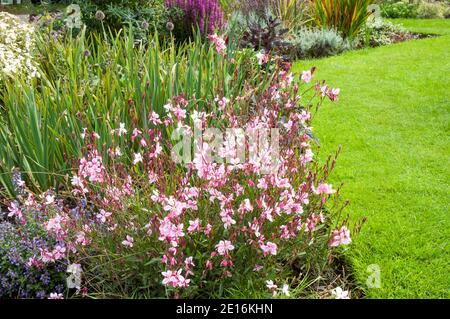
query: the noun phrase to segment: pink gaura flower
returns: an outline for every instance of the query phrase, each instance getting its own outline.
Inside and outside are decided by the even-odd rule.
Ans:
[[[330,184],[321,184],[315,189],[313,188],[314,193],[317,194],[325,194],[327,195],[335,193],[337,191],[332,189],[332,185]]]
[[[156,113],[152,111],[152,112],[150,113],[149,120],[152,124],[157,125],[162,124],[162,120],[161,122],[159,115]]]
[[[132,237],[128,235],[126,235],[126,238],[123,242],[122,240],[122,245],[132,248],[130,247],[133,247],[134,241],[133,237]]]
[[[299,116],[300,121],[303,123],[304,123],[309,120],[311,119],[311,113],[307,112],[308,111],[303,110]]]
[[[163,241],[166,240],[172,244],[174,246],[176,246],[179,239],[179,238],[184,236],[183,227],[184,227],[182,223],[181,223],[177,225],[171,222],[169,218],[165,218],[165,219],[161,221],[159,228],[159,240]]]
[[[81,231],[77,232],[75,242],[76,240],[76,243],[81,245],[84,246],[85,246],[90,243],[89,242],[86,237],[86,233],[84,231]]]
[[[254,266],[253,271],[258,272],[260,272],[263,268],[263,266],[262,265],[258,265],[258,264]]]
[[[95,183],[96,182],[102,183],[104,180],[104,175],[105,169],[103,165],[102,157],[98,156],[96,149],[89,154],[89,160],[86,160],[86,158],[81,158],[78,171],[78,175],[84,178],[86,178],[91,182]]]
[[[221,110],[225,110],[226,108],[226,107],[230,101],[228,98],[224,97],[220,98],[217,96],[214,101],[217,102]]]
[[[158,176],[155,172],[151,171],[148,174],[148,178],[150,183],[154,183],[158,181]]]
[[[258,64],[261,65],[268,63],[269,59],[269,55],[263,52],[258,52],[256,55],[257,61],[258,59]]]
[[[262,178],[258,180],[257,188],[266,190],[268,187],[268,185],[265,178]]]
[[[60,245],[56,245],[54,250],[53,253],[55,257],[55,260],[61,259],[61,258],[65,257],[66,252],[66,248],[64,246]]]
[[[301,80],[305,82],[305,83],[309,83],[310,82],[312,78],[312,74],[311,70],[306,70],[308,71],[303,71],[301,76]]]
[[[142,131],[138,130],[140,129],[134,128],[132,134],[132,135],[131,139],[133,143],[136,138],[137,137],[142,134]]]
[[[76,192],[80,192],[84,194],[87,193],[88,193],[88,189],[85,186],[82,179],[78,176],[73,176],[71,180],[71,184],[77,189]]]
[[[29,194],[27,198],[24,203],[26,205],[24,206],[30,207],[35,206],[37,204],[35,198],[33,194]]]
[[[231,242],[227,240],[223,241],[222,240],[215,246],[218,253],[223,256],[223,255],[227,255],[228,253],[234,249],[234,247]]]
[[[188,287],[189,285],[190,279],[185,279],[185,277],[181,275],[182,269],[177,270],[179,271],[174,271],[168,270],[164,272],[162,272],[162,274],[164,278],[162,282],[162,284],[166,286],[177,287]]]
[[[187,257],[184,262],[186,266],[191,267],[195,267],[195,265],[193,261],[193,257],[191,256],[189,257]]]
[[[178,121],[184,120],[186,117],[186,110],[181,108],[178,104],[174,109],[173,107],[173,112],[176,117]]]
[[[337,101],[338,99],[338,97],[340,93],[340,89],[338,88],[332,88],[334,89],[330,89],[327,91],[327,95],[331,101]]]
[[[188,233],[192,233],[200,230],[200,221],[198,218],[194,220],[189,220],[189,225],[188,230],[187,228]]]
[[[55,217],[51,218],[46,222],[44,224],[45,227],[48,232],[57,236],[59,240],[60,239],[64,239],[63,238],[66,232],[65,231],[64,226],[67,221],[67,218],[57,213]]]
[[[241,214],[245,214],[244,213],[253,211],[253,206],[251,204],[249,199],[247,198],[248,199],[244,199],[243,203],[242,201],[241,203],[238,210]]]
[[[223,55],[225,53],[226,47],[226,43],[223,37],[219,36],[216,34],[210,34],[209,36],[208,34],[208,39],[214,44],[216,49],[218,53]]]
[[[8,208],[9,211],[8,216],[8,217],[12,217],[15,216],[20,220],[22,220],[23,216],[22,211],[21,211],[18,203],[16,202],[12,202]]]
[[[106,210],[101,209],[99,213],[96,216],[99,221],[103,223],[105,223],[108,218],[113,214],[109,212],[104,211]]]
[[[305,151],[305,152],[302,156],[301,154],[300,160],[302,165],[305,165],[313,160],[313,155],[314,155],[311,149],[309,148],[308,147]]]
[[[208,223],[205,227],[204,232],[206,236],[207,234],[207,237],[210,233],[212,229],[212,225]]]
[[[276,244],[271,242],[267,242],[267,244],[266,244],[261,243],[260,246],[261,250],[262,249],[264,257],[265,256],[269,255],[267,254],[275,255],[277,254],[277,250],[278,248]]]
[[[351,243],[352,241],[350,236],[350,232],[347,228],[346,226],[342,226],[339,230],[334,230],[332,233],[330,243],[330,247],[336,247],[342,245],[347,245]]]
[[[50,293],[49,297],[47,298],[50,299],[64,299],[63,294],[59,293]]]
[[[140,145],[145,148],[145,146],[146,148],[148,144],[147,143],[145,139],[141,139],[139,142]]]
[[[57,244],[53,250],[54,251],[49,251],[45,249],[40,249],[41,258],[44,263],[50,263],[65,257],[66,255],[66,249],[64,246]]]
[[[169,196],[171,197],[165,199],[163,209],[166,211],[170,212],[170,216],[174,216],[177,217],[181,215],[183,211],[183,210],[187,208],[185,203],[179,201],[172,196]]]
[[[32,267],[34,267],[39,268],[43,266],[43,263],[35,256],[33,256],[28,259],[27,266]]]

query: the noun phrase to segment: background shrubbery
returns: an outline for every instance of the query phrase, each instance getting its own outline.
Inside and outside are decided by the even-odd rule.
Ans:
[[[89,30],[102,32],[104,28],[117,31],[123,28],[133,27],[136,38],[145,39],[147,35],[153,34],[156,31],[163,35],[171,34],[167,28],[167,24],[171,19],[177,23],[181,20],[182,13],[175,8],[171,9],[166,6],[163,0],[140,0],[126,1],[118,0],[114,1],[96,0],[90,0],[86,1],[73,1],[80,6],[82,14],[82,20]]]
[[[450,10],[450,3],[447,1],[419,0],[413,1],[407,1],[390,0],[386,1],[382,1],[380,4],[381,10],[383,17],[390,18],[444,18],[448,17]]]
[[[307,28],[303,28],[296,32],[292,41],[292,53],[293,58],[314,58],[335,55],[339,54],[351,48],[351,45],[349,41],[342,38],[342,37],[338,32],[331,29]]]

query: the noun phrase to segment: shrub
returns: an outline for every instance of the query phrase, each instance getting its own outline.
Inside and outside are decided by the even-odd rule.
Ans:
[[[386,18],[417,18],[417,5],[414,3],[410,3],[402,1],[396,2],[390,2],[382,3],[380,6],[382,16]]]
[[[38,76],[37,69],[33,58],[34,38],[33,40],[34,26],[20,22],[16,17],[7,13],[0,12],[0,89],[3,82],[12,78],[23,78],[30,80]]]
[[[317,26],[319,27],[331,29],[333,28],[340,32],[344,38],[352,38],[356,36],[358,32],[365,24],[371,13],[368,10],[368,6],[373,3],[373,0],[314,0],[312,5],[313,7],[314,20]]]
[[[303,28],[295,33],[294,37],[291,41],[292,46],[291,51],[291,55],[293,59],[302,58],[315,58],[336,55],[350,49],[350,45],[349,41],[343,39],[336,31],[327,29],[307,28]]]
[[[418,6],[417,11],[417,15],[419,18],[434,19],[444,18],[446,11],[449,7],[448,3],[447,5],[443,3],[437,2],[431,2],[421,1]]]
[[[413,37],[413,35],[405,29],[398,25],[382,19],[376,19],[372,21],[369,21],[364,28],[360,31],[359,36],[357,41],[359,46],[372,46],[372,47],[391,44]]]
[[[250,47],[256,50],[263,50],[266,52],[275,51],[273,52],[283,53],[290,44],[285,39],[286,34],[289,30],[283,27],[281,21],[279,20],[268,11],[263,15],[251,14],[246,17],[240,27],[243,31],[240,40],[240,45],[243,47]]]
[[[156,31],[163,35],[171,33],[166,26],[170,19],[178,20],[181,16],[180,12],[174,9],[168,9],[164,4],[163,0],[144,1],[146,0],[127,1],[115,0],[117,1],[89,0],[87,1],[76,1],[77,4],[80,5],[83,23],[87,26],[90,31],[98,31],[102,32],[104,28],[116,31],[128,27],[133,27],[135,36],[139,39],[144,39],[150,34]]]

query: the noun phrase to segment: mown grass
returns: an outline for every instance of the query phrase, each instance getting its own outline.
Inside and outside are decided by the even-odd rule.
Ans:
[[[414,32],[432,33],[444,35],[439,37],[405,42],[389,46],[350,52],[343,55],[320,60],[300,61],[296,64],[295,71],[307,69],[314,65],[318,67],[316,78],[327,78],[329,83],[342,89],[339,103],[325,108],[317,115],[314,128],[322,143],[321,159],[341,145],[343,150],[332,178],[334,183],[345,183],[342,192],[351,202],[349,211],[355,220],[367,215],[368,219],[360,234],[356,236],[348,255],[358,285],[363,289],[368,298],[450,298],[450,262],[449,168],[450,145],[448,141],[449,134],[450,102],[448,95],[450,84],[450,20],[395,20]],[[366,282],[368,276],[367,267],[372,264],[379,265],[381,272],[381,288],[368,290]]]

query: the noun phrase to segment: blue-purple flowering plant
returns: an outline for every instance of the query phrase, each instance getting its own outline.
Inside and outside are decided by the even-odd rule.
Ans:
[[[38,262],[41,252],[51,250],[56,243],[55,239],[49,236],[44,226],[43,216],[43,212],[33,208],[25,209],[21,207],[23,214],[22,219],[18,219],[17,216],[9,216],[4,211],[1,215],[0,226],[0,298],[47,298],[52,293],[64,293],[65,289],[67,262],[63,259],[50,263],[45,263]]]

